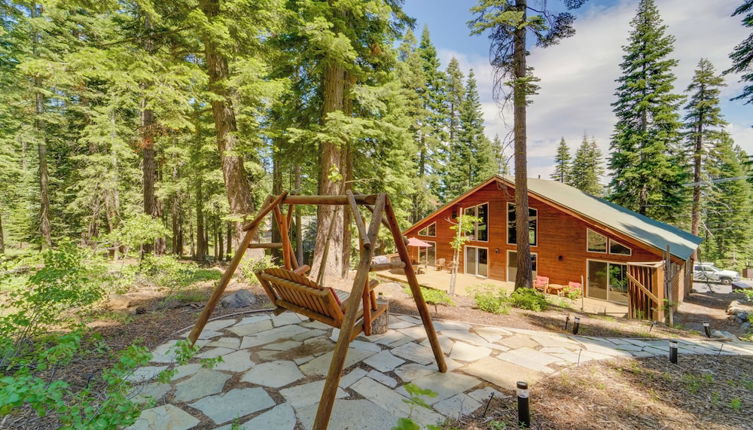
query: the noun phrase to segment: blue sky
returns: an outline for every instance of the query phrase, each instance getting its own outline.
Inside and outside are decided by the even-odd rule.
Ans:
[[[541,78],[541,89],[529,109],[529,175],[547,177],[552,170],[554,151],[561,137],[565,137],[572,149],[579,144],[584,133],[595,138],[606,156],[614,119],[610,104],[614,99],[615,78],[619,76],[618,66],[623,53],[621,47],[627,40],[630,20],[634,15],[638,0],[592,0],[576,12],[576,35],[556,46],[544,49],[533,47],[528,62],[535,68],[534,73]],[[693,70],[701,57],[708,57],[720,72],[730,66],[728,54],[747,34],[738,17],[730,17],[733,10],[740,4],[740,0],[657,0],[657,5],[670,33],[676,37],[674,57],[678,60],[676,92],[683,93],[692,77]],[[406,0],[405,11],[417,20],[416,34],[427,24],[444,66],[453,57],[458,58],[465,70],[473,68],[477,75],[487,128],[487,134],[505,136],[513,116],[500,110],[492,98],[492,72],[488,64],[488,39],[484,36],[470,36],[466,22],[472,18],[469,10],[476,0]],[[727,86],[723,91],[723,111],[730,124],[728,129],[741,147],[753,155],[753,106],[728,100],[739,92],[738,76],[730,75],[726,78]],[[560,5],[560,0],[548,0],[551,5]]]

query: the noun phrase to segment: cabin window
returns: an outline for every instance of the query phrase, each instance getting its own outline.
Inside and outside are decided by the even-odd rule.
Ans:
[[[516,222],[515,205],[512,203],[508,203],[508,212],[507,216],[508,224],[508,233],[507,244],[516,244]],[[529,208],[529,241],[531,246],[537,246],[538,230],[538,222],[537,209]]]
[[[515,251],[508,250],[507,255],[507,281],[511,282],[515,282],[516,278],[517,270],[517,252]],[[534,279],[537,275],[537,253],[531,253],[531,261],[532,275]]]
[[[609,244],[609,254],[632,256],[632,249],[614,240],[610,239]]]
[[[432,223],[423,229],[419,231],[418,235],[430,237],[435,237],[436,235],[436,223]]]
[[[488,241],[488,203],[482,204],[464,209],[464,214],[476,217],[478,221],[475,223],[474,230],[469,234],[470,240],[483,241]]]
[[[607,237],[592,230],[587,229],[587,251],[597,253],[607,253]]]

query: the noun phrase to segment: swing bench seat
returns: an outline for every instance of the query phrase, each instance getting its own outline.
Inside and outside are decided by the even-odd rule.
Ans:
[[[280,268],[270,268],[262,271],[256,272],[256,276],[272,302],[276,307],[274,313],[278,315],[286,310],[294,312],[339,329],[341,328],[345,314],[350,306],[358,306],[363,302],[363,306],[356,314],[355,324],[351,340],[355,338],[362,332],[367,335],[371,335],[371,322],[387,311],[387,304],[377,304],[375,291],[378,281],[370,280],[361,298],[355,298],[347,292],[319,285],[298,271],[293,271]]]

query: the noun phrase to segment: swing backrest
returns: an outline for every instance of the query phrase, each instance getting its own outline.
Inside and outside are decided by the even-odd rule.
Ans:
[[[306,316],[334,327],[340,328],[344,316],[342,307],[338,298],[333,289],[320,286],[303,275],[281,268],[271,268],[255,273],[270,299],[278,308],[283,308]]]

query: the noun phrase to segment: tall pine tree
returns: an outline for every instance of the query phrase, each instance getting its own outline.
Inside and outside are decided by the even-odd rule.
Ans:
[[[685,189],[682,185],[686,178],[685,165],[680,149],[681,139],[679,116],[677,112],[682,96],[673,93],[675,77],[672,71],[678,61],[670,57],[673,50],[674,37],[668,34],[653,0],[641,0],[635,17],[631,22],[632,29],[621,65],[622,73],[617,80],[619,85],[615,93],[617,101],[612,104],[618,120],[612,138],[609,165],[612,174],[610,200],[642,214],[664,221],[677,221],[681,216],[686,197]]]
[[[600,178],[604,173],[602,154],[594,139],[590,141],[584,136],[581,144],[577,150],[571,166],[567,176],[568,178],[567,183],[572,186],[592,195],[599,196],[603,193],[603,188],[600,182]]]
[[[493,174],[497,171],[497,164],[493,152],[491,143],[484,133],[483,115],[481,108],[475,76],[472,70],[468,74],[464,96],[459,111],[460,125],[457,140],[451,143],[449,154],[448,171],[444,178],[447,197],[453,198],[461,194]]]
[[[571,159],[568,145],[563,137],[562,137],[557,149],[555,157],[555,171],[551,174],[551,179],[564,183],[567,183],[569,179],[569,175],[571,164]]]
[[[745,104],[749,104],[753,102],[753,33],[735,47],[729,56],[733,63],[732,66],[724,73],[742,73],[741,82],[745,83],[742,92],[733,100],[743,100]],[[742,4],[735,10],[732,16],[743,15],[742,24],[749,29],[753,28],[753,0],[744,0]]]
[[[723,78],[715,73],[714,67],[708,59],[701,59],[695,71],[693,79],[687,90],[690,95],[684,119],[686,132],[686,146],[688,151],[692,156],[693,186],[693,192],[691,212],[691,233],[699,236],[701,219],[703,179],[707,177],[705,164],[709,146],[720,139],[721,130],[726,124],[722,117],[719,98],[720,88],[725,85]]]

